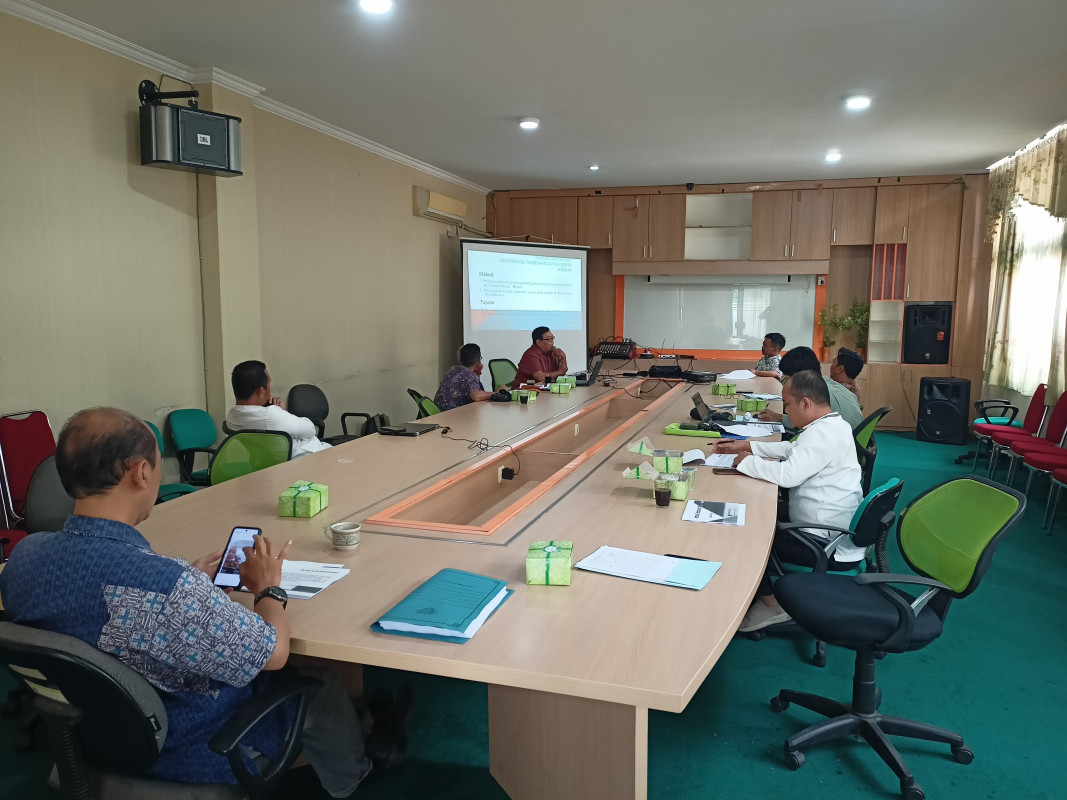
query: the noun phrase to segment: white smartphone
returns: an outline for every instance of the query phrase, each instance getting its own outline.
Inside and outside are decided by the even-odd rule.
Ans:
[[[261,529],[252,527],[235,527],[231,533],[214,579],[214,584],[221,587],[239,588],[241,583],[239,572],[239,567],[245,560],[245,555],[242,548],[254,546],[253,536],[261,534]]]

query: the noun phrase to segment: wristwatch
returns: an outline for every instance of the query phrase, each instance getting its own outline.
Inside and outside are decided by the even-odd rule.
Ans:
[[[281,602],[284,610],[287,607],[288,594],[280,586],[270,586],[260,591],[255,597],[253,606],[263,598],[270,598]]]

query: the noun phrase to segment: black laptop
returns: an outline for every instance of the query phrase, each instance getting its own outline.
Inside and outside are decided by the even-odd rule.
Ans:
[[[579,373],[576,377],[576,386],[589,386],[595,384],[603,364],[603,360],[599,360],[594,365],[590,373]]]
[[[441,426],[433,423],[408,423],[403,425],[395,425],[383,426],[377,431],[382,435],[407,436],[418,436],[437,429]]]

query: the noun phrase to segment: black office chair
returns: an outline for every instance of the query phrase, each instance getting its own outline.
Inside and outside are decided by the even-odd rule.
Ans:
[[[780,577],[793,572],[827,572],[829,561],[842,542],[848,537],[855,546],[868,549],[863,565],[847,571],[835,571],[831,574],[857,575],[863,572],[889,573],[886,545],[889,532],[896,517],[894,510],[902,491],[903,481],[894,477],[867,495],[855,512],[848,529],[811,522],[779,522],[778,529],[788,533],[812,550],[816,563],[813,568],[782,562],[772,554],[770,569]],[[744,635],[755,641],[761,641],[767,634],[792,633],[804,630],[794,621],[790,620]],[[826,642],[818,638],[812,660],[815,666],[824,667],[826,663]],[[828,542],[806,533],[804,529],[814,528],[838,533]]]
[[[35,705],[48,730],[61,789],[64,798],[89,798],[92,785],[94,799],[174,797],[179,786],[153,778],[150,774],[167,737],[167,715],[157,691],[142,677],[113,657],[73,637],[0,621],[0,658],[36,694]],[[308,693],[322,684],[314,679],[282,673],[267,690],[252,697],[234,716],[223,722],[208,744],[213,751],[226,756],[244,795],[256,800],[267,796],[300,753],[299,739],[305,716]],[[257,772],[249,768],[239,744],[262,718],[273,709],[293,697],[299,698],[298,708],[280,751],[267,759],[256,759]],[[195,787],[197,798],[234,798],[243,794],[230,784],[202,784]]]
[[[316,427],[318,438],[332,445],[342,444],[376,431],[371,414],[356,412],[348,412],[341,415],[341,422],[344,435],[325,438],[325,420],[329,414],[329,404],[325,395],[319,387],[309,384],[297,384],[290,389],[287,399],[287,408],[292,414],[310,419]],[[348,420],[361,417],[364,421],[359,425],[359,431],[350,433],[348,429]]]
[[[898,777],[904,800],[923,800],[924,794],[887,735],[895,735],[949,744],[955,761],[968,765],[974,756],[959,734],[921,722],[879,714],[881,691],[875,682],[875,652],[900,653],[921,649],[939,637],[952,599],[965,597],[976,589],[990,564],[996,547],[1021,516],[1027,503],[1021,493],[973,475],[946,481],[916,498],[899,516],[897,532],[900,551],[915,574],[864,574],[853,577],[820,573],[788,574],[775,584],[775,597],[796,623],[818,639],[857,651],[851,704],[798,691],[783,690],[771,700],[771,709],[779,713],[793,703],[828,717],[785,740],[785,766],[795,770],[804,765],[803,747],[849,736],[861,735]],[[896,588],[894,584],[915,587],[911,592]]]

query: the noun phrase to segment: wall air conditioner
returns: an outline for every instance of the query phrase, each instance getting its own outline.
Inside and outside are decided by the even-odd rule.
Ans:
[[[460,200],[417,186],[413,186],[413,211],[414,215],[436,220],[450,224],[464,224],[467,212],[467,204]]]

